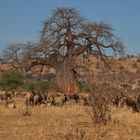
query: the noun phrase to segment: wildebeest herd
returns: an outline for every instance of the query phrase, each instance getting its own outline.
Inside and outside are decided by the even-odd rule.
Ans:
[[[2,94],[0,94],[0,100],[1,100],[5,101],[7,107],[10,108],[16,108],[16,105],[14,101],[13,102],[13,97],[16,96],[24,97],[24,101],[26,106],[28,107],[30,106],[34,106],[38,105],[45,104],[48,106],[59,106],[61,107],[68,104],[72,103],[77,104],[88,105],[88,106],[92,105],[93,99],[95,96],[92,95],[92,93],[84,93],[84,92],[69,94],[57,92],[49,92],[41,94],[39,94],[33,91],[31,92],[27,92],[23,94],[11,91],[7,91]],[[103,101],[105,101],[108,105],[110,104],[115,106],[116,107],[121,107],[126,106],[131,109],[132,109],[133,112],[140,112],[140,94],[134,97],[131,97],[131,96],[127,94],[121,93],[122,94],[100,95],[99,94],[99,98]]]
[[[29,106],[34,106],[38,105],[45,104],[48,106],[59,106],[63,107],[61,106],[71,103],[77,103],[85,105],[89,105],[89,100],[90,98],[89,94],[85,93],[79,93],[69,94],[57,92],[52,92],[42,93],[44,94],[37,93],[33,91],[31,92],[27,92],[23,94],[22,92],[22,94],[18,93],[18,94],[12,91],[6,91],[5,93],[1,94],[0,95],[0,100],[6,101],[5,102],[7,107],[8,106],[9,108],[9,105],[12,106],[13,105],[15,109],[16,106],[14,100],[13,102],[13,97],[17,96],[15,97],[21,96],[19,97],[24,97],[24,101],[26,106],[28,107]],[[12,108],[11,106],[10,109],[11,108]]]
[[[27,106],[33,106],[42,104],[46,104],[52,106],[61,106],[66,105],[66,104],[71,102],[72,103],[81,103],[85,105],[88,105],[89,103],[89,98],[90,100],[89,96],[90,98],[89,94],[85,93],[79,93],[71,94],[67,94],[58,92],[54,93],[56,92],[51,92],[42,94],[38,94],[34,92],[30,93],[27,93],[25,97],[25,102]]]
[[[117,94],[114,98],[113,103],[116,107],[120,107],[118,106],[123,107],[125,105],[129,108],[131,108],[133,112],[140,112],[140,93],[138,96],[132,97],[122,94],[118,95]]]

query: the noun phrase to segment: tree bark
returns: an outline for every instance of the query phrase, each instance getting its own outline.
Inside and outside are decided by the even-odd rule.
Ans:
[[[56,68],[56,84],[58,91],[59,91],[63,93],[75,93],[79,92],[79,89],[76,83],[75,77],[75,73],[72,67],[71,65],[70,67],[70,64],[66,58],[63,63],[59,64]],[[74,63],[73,61],[72,63]]]

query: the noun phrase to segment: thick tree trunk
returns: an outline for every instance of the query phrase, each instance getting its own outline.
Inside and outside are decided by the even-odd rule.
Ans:
[[[75,93],[79,92],[79,89],[76,84],[75,78],[75,74],[72,68],[66,59],[65,61],[58,66],[56,68],[56,82],[57,88],[60,92],[67,93]]]

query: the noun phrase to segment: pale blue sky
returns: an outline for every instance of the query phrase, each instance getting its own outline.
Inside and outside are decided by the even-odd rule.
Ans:
[[[126,53],[133,54],[140,54],[140,0],[0,0],[0,51],[10,43],[23,43],[27,41],[38,41],[40,35],[40,31],[42,27],[42,23],[51,16],[51,12],[54,8],[59,7],[73,7],[77,8],[80,12],[82,16],[86,17],[89,21],[93,21],[98,22],[103,21],[111,25],[115,29],[114,33],[123,41],[126,47]]]

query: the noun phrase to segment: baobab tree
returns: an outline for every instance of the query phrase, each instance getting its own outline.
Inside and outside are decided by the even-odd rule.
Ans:
[[[75,75],[77,72],[76,70],[77,66],[76,61],[79,56],[83,56],[94,55],[101,59],[101,60],[105,62],[106,55],[104,50],[107,49],[111,49],[115,52],[120,54],[123,50],[123,43],[117,39],[117,37],[113,34],[113,30],[111,26],[107,24],[102,22],[98,23],[93,22],[89,22],[79,14],[79,13],[76,9],[72,8],[58,8],[53,10],[52,15],[49,19],[44,22],[43,27],[41,31],[40,41],[38,45],[38,47],[34,47],[34,51],[33,52],[35,53],[34,57],[30,57],[30,61],[26,61],[26,69],[27,71],[31,69],[33,67],[37,65],[46,65],[52,67],[56,70],[56,83],[57,87],[60,91],[69,93],[78,91],[77,85],[76,87]],[[25,53],[24,58],[27,57]]]

